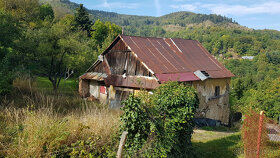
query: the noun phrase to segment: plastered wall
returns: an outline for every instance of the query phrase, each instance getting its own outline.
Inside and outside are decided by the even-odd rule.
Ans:
[[[197,110],[196,117],[201,118],[208,118],[218,120],[220,120],[222,123],[227,125],[229,122],[230,107],[229,102],[229,93],[230,87],[229,89],[230,82],[230,78],[227,78],[223,79],[208,79],[204,81],[194,81],[192,85],[196,88],[200,102],[199,107]],[[215,96],[215,88],[216,86],[220,86],[220,94],[219,96]]]

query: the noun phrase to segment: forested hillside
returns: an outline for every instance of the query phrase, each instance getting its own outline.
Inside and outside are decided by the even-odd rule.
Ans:
[[[149,138],[146,145],[137,154],[147,155],[138,157],[149,157],[155,152],[160,155],[164,152],[150,148],[154,143],[147,134],[152,132],[151,139],[157,138],[157,131],[162,141],[155,141],[157,148],[166,152],[179,146],[177,142],[189,140],[187,148],[190,144],[193,122],[188,122],[187,128],[182,128],[177,125],[186,123],[185,118],[193,118],[193,108],[197,103],[195,92],[184,85],[173,83],[167,84],[162,89],[167,91],[156,90],[153,96],[147,93],[139,93],[143,100],[133,97],[124,103],[128,105],[123,112],[108,109],[108,105],[102,105],[95,102],[83,100],[78,94],[78,79],[108,46],[118,34],[122,33],[122,26],[126,35],[184,38],[198,40],[213,56],[227,67],[236,76],[231,79],[230,94],[231,114],[238,112],[245,114],[252,109],[256,111],[264,110],[266,116],[275,120],[280,117],[280,32],[275,30],[255,30],[240,25],[232,19],[217,15],[196,14],[189,12],[178,12],[159,17],[125,15],[109,12],[93,10],[88,10],[81,5],[73,3],[68,0],[0,0],[0,157],[115,157],[119,142],[121,128],[126,126],[137,132],[132,133],[134,146],[124,147],[128,150],[140,147],[137,143],[144,142]],[[213,134],[206,129],[212,140],[207,140],[202,132],[197,132],[200,142],[192,142],[194,148],[188,148],[181,153],[191,151],[199,157],[242,157],[244,150],[239,135],[213,140]],[[142,108],[145,103],[150,110],[152,115]],[[241,59],[245,55],[253,55],[253,59]],[[166,110],[175,117],[159,113]],[[125,113],[121,119],[125,122],[120,122],[120,113]],[[270,149],[276,152],[280,148]],[[147,121],[148,116],[152,116],[150,121]],[[221,136],[221,132],[215,135]],[[176,145],[170,148],[172,143]],[[167,121],[166,125],[162,120]]]
[[[280,32],[275,30],[254,30],[240,25],[230,18],[213,14],[209,15],[203,14],[197,14],[189,12],[179,12],[173,13],[159,17],[144,16],[126,15],[109,12],[94,10],[87,10],[89,13],[89,17],[94,21],[99,19],[102,21],[109,21],[123,27],[124,31],[124,34],[129,35],[158,37],[174,37],[188,39],[194,39],[200,41],[206,48],[210,52],[215,55],[219,55],[227,58],[232,57],[239,57],[245,55],[256,55],[262,52],[280,50]],[[64,10],[64,14],[69,13],[73,14],[75,10],[79,5],[68,0],[42,0],[40,1],[49,3],[53,6],[55,13],[60,15]]]
[[[126,35],[181,38],[197,40],[202,43],[205,48],[222,62],[237,76],[232,79],[232,85],[231,102],[234,111],[244,111],[251,107],[268,111],[268,115],[272,118],[278,117],[280,109],[279,100],[279,96],[280,92],[279,88],[280,66],[280,32],[275,30],[256,30],[242,26],[233,20],[229,18],[217,15],[213,15],[197,14],[189,12],[178,12],[158,17],[127,15],[95,10],[88,10],[90,18],[94,21],[99,19],[102,21],[110,21],[120,26],[122,26]],[[66,7],[68,11],[72,11],[80,5],[73,3],[68,0],[42,0],[50,2],[53,6],[55,11],[57,5]],[[241,57],[247,55],[255,56],[254,60],[241,60]]]

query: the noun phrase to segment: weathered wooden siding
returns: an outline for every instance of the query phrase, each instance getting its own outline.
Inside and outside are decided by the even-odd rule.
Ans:
[[[90,80],[84,79],[80,79],[79,82],[79,93],[81,97],[85,98],[90,96],[89,89],[89,84]]]
[[[104,69],[105,69],[103,64],[101,63],[100,63],[90,71],[95,72],[106,73]]]
[[[123,41],[120,40],[106,55],[105,53],[105,58],[107,61],[110,67],[111,73],[117,75],[123,75],[125,72],[127,76],[131,75],[132,76],[149,76],[151,77],[152,75],[140,61],[136,58],[135,54],[128,49],[123,42]]]

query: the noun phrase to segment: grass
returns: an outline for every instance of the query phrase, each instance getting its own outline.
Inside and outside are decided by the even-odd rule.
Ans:
[[[95,149],[102,151],[104,147],[110,143],[112,149],[118,142],[112,142],[111,136],[118,132],[119,118],[120,112],[104,108],[100,109],[94,108],[90,108],[70,113],[66,115],[61,115],[48,108],[31,109],[30,107],[21,109],[9,108],[1,109],[0,117],[2,115],[1,124],[5,124],[5,127],[1,129],[0,133],[1,137],[0,141],[2,146],[0,151],[0,155],[12,157],[50,157],[58,153],[62,153],[66,151],[65,156],[72,152],[72,145],[78,141],[85,141],[90,137],[95,143]],[[105,154],[103,153],[95,153],[98,154]]]
[[[199,158],[235,158],[240,156],[242,152],[242,146],[239,132],[228,136],[223,137],[223,138],[207,140],[203,141],[193,141],[193,146],[195,149]]]
[[[106,106],[95,103],[82,100],[77,93],[77,82],[74,78],[61,83],[58,93],[52,93],[51,83],[45,77],[38,77],[34,79],[24,78],[16,79],[13,84],[15,90],[11,96],[0,100],[0,157],[70,157],[83,157],[90,153],[95,157],[115,157],[119,141],[120,111],[110,109]],[[243,157],[243,148],[240,134],[238,130],[234,130],[221,126],[219,127],[204,127],[199,129],[195,129],[192,139],[193,146],[198,158],[232,158]],[[274,158],[279,157],[279,144],[271,143],[268,147],[267,152],[272,153],[268,156]]]
[[[103,157],[114,156],[116,152],[119,139],[119,128],[120,122],[119,118],[121,111],[110,109],[106,106],[91,102],[86,101],[80,98],[76,90],[71,92],[75,85],[75,80],[68,80],[61,88],[59,92],[53,93],[48,92],[51,85],[46,78],[37,77],[36,79],[24,78],[14,80],[13,85],[15,89],[10,97],[3,98],[0,102],[0,157],[62,157],[72,156],[75,157],[84,156],[90,153],[95,157]]]
[[[62,79],[61,80],[58,90],[60,92],[65,94],[69,94],[77,92],[78,88],[78,79],[74,78],[70,78],[66,80]],[[36,83],[38,84],[37,87],[41,90],[45,91],[46,92],[52,92],[52,84],[47,77],[36,77]]]
[[[240,157],[240,154],[241,156],[243,152],[242,150],[242,146],[240,132],[237,130],[222,126],[215,127],[211,127],[205,126],[194,130],[194,135],[193,133],[192,140],[193,146],[199,158],[235,158]]]

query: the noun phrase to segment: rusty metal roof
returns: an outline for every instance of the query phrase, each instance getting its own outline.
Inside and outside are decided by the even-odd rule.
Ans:
[[[183,81],[200,80],[193,72],[198,70],[202,71],[206,71],[212,78],[222,78],[233,77],[234,75],[215,59],[198,41],[193,40],[189,40],[174,38],[162,38],[144,37],[130,36],[120,35],[117,39],[122,39],[131,51],[135,53],[142,62],[146,64],[148,68],[152,70],[160,81],[171,80]]]
[[[91,72],[87,72],[89,73],[86,73],[81,76],[80,75],[80,79],[91,79],[99,81],[104,81],[104,79],[108,77],[108,75],[104,73]]]

